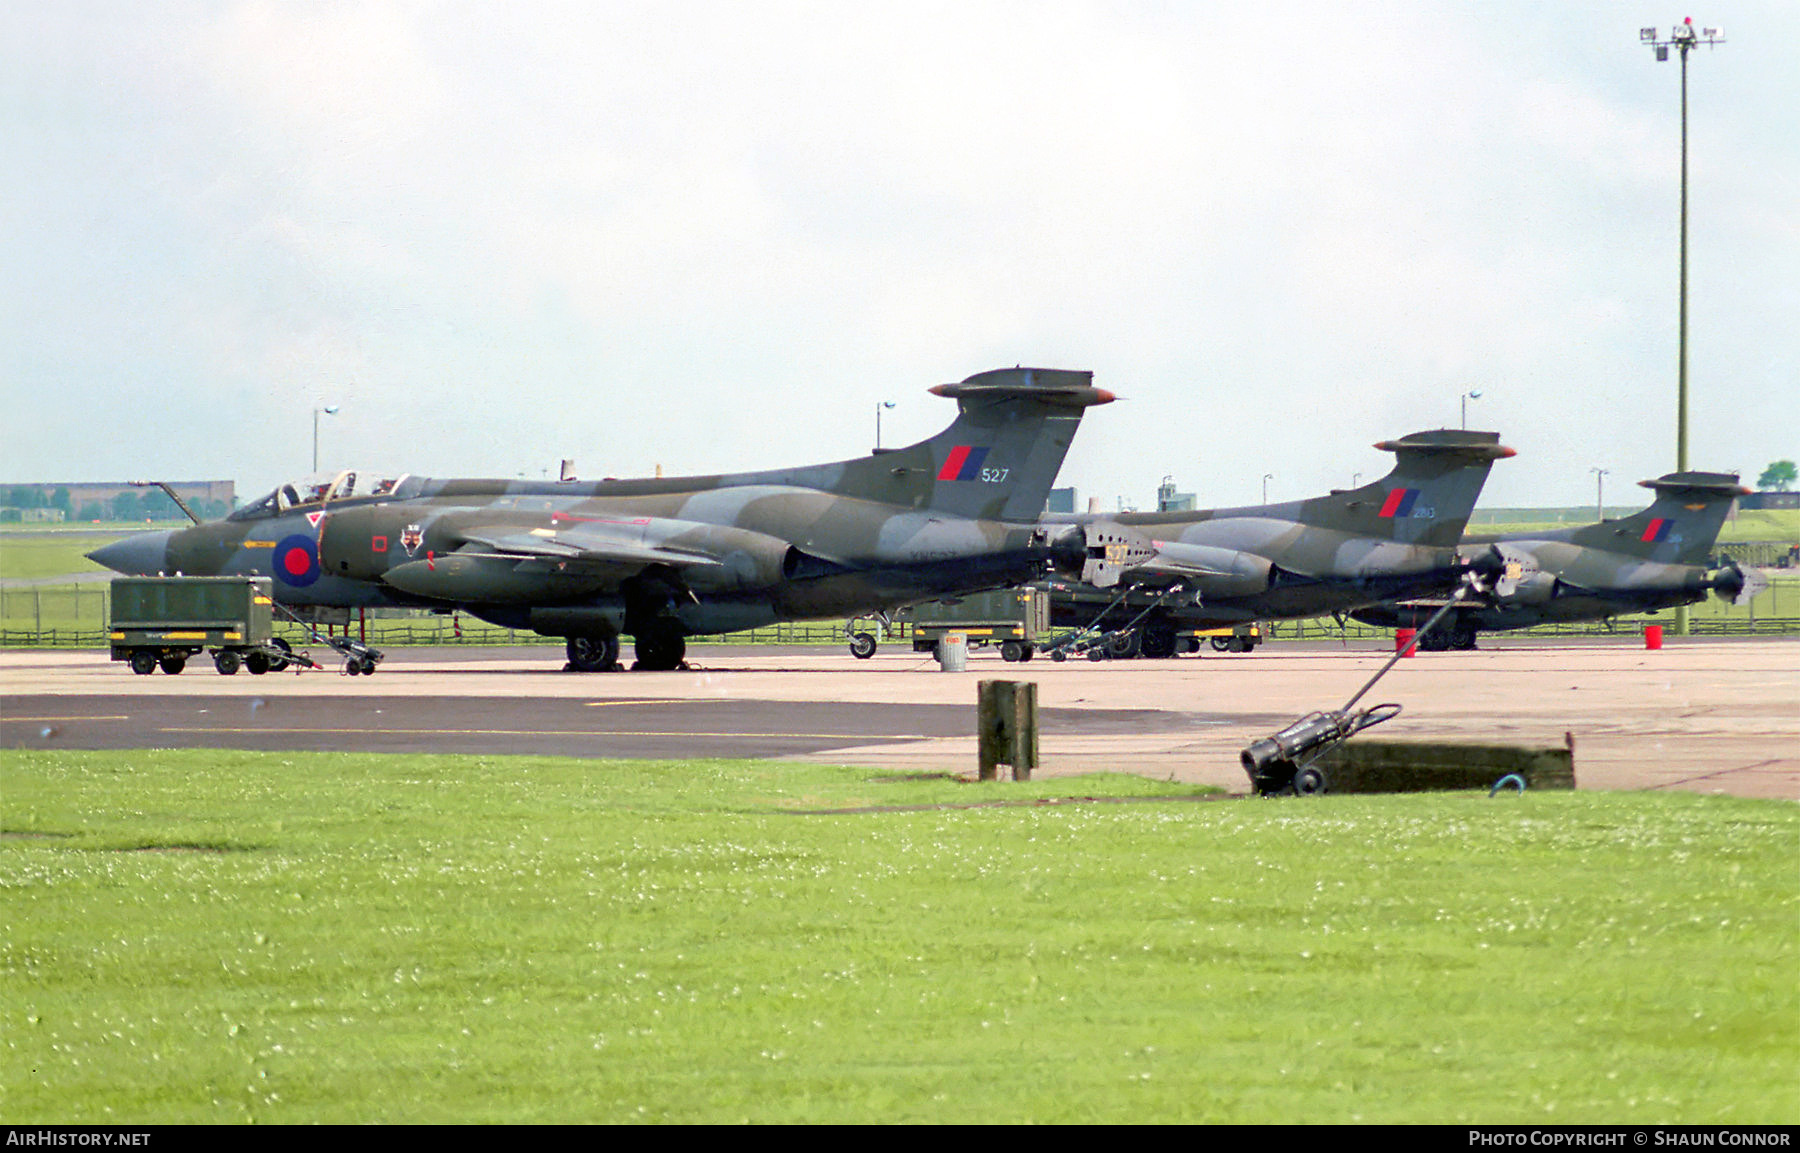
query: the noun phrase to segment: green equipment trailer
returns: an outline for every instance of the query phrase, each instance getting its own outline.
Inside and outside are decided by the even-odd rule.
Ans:
[[[180,674],[191,657],[210,651],[217,672],[232,676],[242,667],[257,675],[294,666],[317,667],[309,658],[292,652],[285,641],[273,635],[273,602],[270,577],[124,577],[111,581],[110,659],[129,663],[134,673],[148,676],[159,667],[167,674]]]
[[[1029,661],[1048,639],[1050,624],[1050,597],[1042,588],[1020,587],[913,605],[901,611],[901,615],[912,623],[914,651],[935,652],[941,639],[950,631],[965,635],[969,648],[997,645],[1004,660],[1011,662]]]

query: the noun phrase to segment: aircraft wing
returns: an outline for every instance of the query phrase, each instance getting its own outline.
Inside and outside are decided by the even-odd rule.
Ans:
[[[515,559],[533,558],[601,568],[621,566],[635,568],[650,564],[662,564],[677,568],[719,567],[720,561],[704,553],[656,544],[639,535],[635,540],[628,535],[594,531],[587,526],[561,530],[538,529],[523,531],[464,531],[460,534],[470,543],[490,550],[497,557]]]

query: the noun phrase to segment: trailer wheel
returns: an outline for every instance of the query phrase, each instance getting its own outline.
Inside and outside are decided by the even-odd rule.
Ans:
[[[1067,658],[1067,654],[1064,649],[1058,648],[1053,650],[1050,655],[1053,662],[1064,662]]]
[[[1226,652],[1231,650],[1231,642],[1236,638],[1224,636],[1215,636],[1210,639],[1211,646],[1215,651],[1222,652]]]
[[[150,675],[154,673],[158,665],[158,659],[155,653],[147,650],[139,650],[132,653],[130,659],[130,666],[133,672],[138,675]]]
[[[220,675],[230,676],[236,674],[241,666],[241,660],[237,653],[229,650],[220,650],[215,654],[214,659],[215,668]]]
[[[849,647],[850,654],[857,659],[870,659],[877,650],[877,642],[875,637],[867,632],[857,632],[852,636]]]
[[[1327,779],[1323,771],[1312,765],[1300,770],[1294,777],[1293,788],[1296,795],[1317,795],[1327,792]]]
[[[159,664],[165,674],[172,675],[179,675],[183,670],[188,659],[184,654],[166,654],[160,658]]]
[[[257,650],[244,655],[244,667],[253,675],[264,675],[273,668],[270,656]]]
[[[1000,650],[1003,661],[1015,663],[1028,659],[1026,647],[1020,642],[1015,640],[1007,640],[1001,643]]]

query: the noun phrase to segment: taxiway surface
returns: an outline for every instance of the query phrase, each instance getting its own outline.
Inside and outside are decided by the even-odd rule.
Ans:
[[[593,757],[768,757],[974,774],[974,682],[987,678],[1036,681],[1041,709],[1041,774],[1122,771],[1248,790],[1236,757],[1241,747],[1304,713],[1342,705],[1391,654],[1375,644],[1268,644],[1254,653],[1156,661],[1006,663],[983,651],[971,655],[967,673],[943,673],[927,658],[890,647],[864,662],[837,648],[693,647],[687,669],[664,673],[564,674],[558,649],[396,649],[372,678],[313,672],[221,677],[202,659],[180,676],[136,676],[95,650],[0,652],[0,743],[12,748],[210,747],[398,752],[536,753]],[[1551,645],[1504,642],[1474,652],[1421,654],[1400,662],[1363,702],[1400,701],[1406,711],[1374,733],[1385,739],[1445,739],[1559,745],[1572,733],[1582,788],[1668,788],[1800,800],[1800,640],[1677,642],[1655,652],[1629,640]]]

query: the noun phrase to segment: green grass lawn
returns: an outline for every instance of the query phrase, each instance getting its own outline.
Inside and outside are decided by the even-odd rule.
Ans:
[[[1586,509],[1545,510],[1549,515],[1533,516],[1529,510],[1510,510],[1497,514],[1484,514],[1480,510],[1472,517],[1468,530],[1470,534],[1489,535],[1538,532],[1576,527],[1596,520],[1592,506]],[[1800,510],[1784,509],[1742,510],[1723,524],[1718,538],[1721,543],[1773,541],[1800,543]],[[1620,519],[1642,510],[1642,505],[1616,506],[1608,504],[1606,512],[1609,519]]]
[[[1800,1113],[1799,807],[1783,803],[1671,794],[1467,794],[1192,801],[1189,788],[1124,776],[988,785],[770,762],[610,762],[533,758],[161,752],[0,752],[0,1119],[8,1123],[685,1121],[1792,1123]],[[1131,803],[979,804],[1090,795],[1152,798]]]
[[[105,572],[104,568],[87,559],[85,553],[125,537],[125,532],[94,533],[34,531],[0,532],[0,579],[40,579],[61,576]]]

